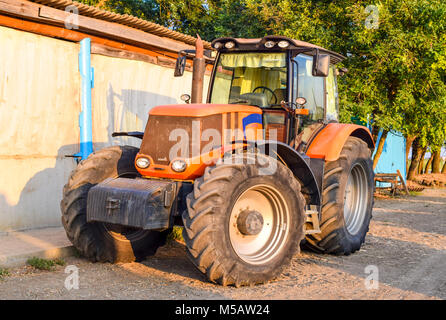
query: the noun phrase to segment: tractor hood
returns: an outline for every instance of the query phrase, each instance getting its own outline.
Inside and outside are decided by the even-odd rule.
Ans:
[[[252,106],[228,104],[183,104],[179,105],[171,105],[157,106],[151,110],[142,142],[138,158],[147,158],[151,164],[146,168],[137,168],[142,176],[183,180],[191,180],[202,175],[206,166],[210,163],[214,162],[221,158],[226,149],[230,150],[246,140],[254,140],[263,139],[262,109]],[[187,168],[183,171],[174,171],[171,165],[175,159],[187,162]]]
[[[186,117],[205,117],[220,114],[238,112],[236,113],[262,114],[262,110],[258,107],[242,105],[226,104],[179,104],[177,105],[167,105],[159,106],[152,108],[148,115],[153,116],[163,116]]]

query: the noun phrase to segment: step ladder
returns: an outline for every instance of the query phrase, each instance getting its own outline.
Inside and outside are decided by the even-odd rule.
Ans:
[[[306,218],[306,220],[304,226],[305,234],[311,234],[320,233],[319,216],[319,212],[316,210],[306,210],[305,212]]]

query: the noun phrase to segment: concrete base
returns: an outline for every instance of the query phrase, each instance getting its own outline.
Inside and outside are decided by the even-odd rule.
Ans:
[[[67,238],[64,228],[47,228],[45,229],[41,229],[25,231],[15,231],[0,235],[0,267],[16,267],[25,265],[28,258],[36,257],[50,259],[63,258],[73,255],[74,249],[71,243]]]

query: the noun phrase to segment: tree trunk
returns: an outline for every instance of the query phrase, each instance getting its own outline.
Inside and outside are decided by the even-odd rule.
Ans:
[[[432,171],[432,173],[440,173],[440,169],[441,155],[441,148],[439,149],[433,153]]]
[[[442,169],[442,173],[446,174],[446,161],[445,161]]]
[[[423,173],[425,174],[429,174],[429,169],[430,171],[433,159],[433,154],[431,154],[431,156],[428,161],[426,165]]]
[[[408,170],[409,166],[409,155],[410,149],[412,145],[414,140],[415,140],[416,136],[409,136],[407,137],[406,138],[406,167]]]
[[[376,143],[379,135],[380,128],[377,126],[372,126],[372,137],[375,143]]]
[[[424,165],[424,161],[425,155],[427,151],[427,147],[428,146],[424,147],[421,155],[420,160],[418,167],[418,174],[423,174]]]
[[[409,180],[413,180],[417,173],[417,170],[420,160],[423,149],[419,144],[419,139],[417,138],[413,141],[412,148],[412,153],[410,166],[408,171],[407,178]]]
[[[373,159],[373,169],[375,169],[378,163],[380,157],[382,153],[385,142],[388,132],[387,130],[383,130],[383,132],[379,141],[377,149],[375,155]]]

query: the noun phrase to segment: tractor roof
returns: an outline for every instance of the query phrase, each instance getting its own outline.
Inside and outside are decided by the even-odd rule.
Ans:
[[[219,51],[229,52],[236,51],[277,50],[297,50],[303,52],[310,52],[318,49],[322,53],[329,54],[331,59],[330,59],[332,64],[338,63],[345,59],[343,55],[326,49],[322,47],[306,42],[282,36],[266,36],[262,38],[235,38],[227,37],[215,39],[212,43],[213,48]],[[281,48],[276,45],[272,48],[265,47],[265,42],[272,41],[277,44],[281,41],[287,41],[290,45],[285,48]],[[225,47],[225,43],[233,41],[235,43],[234,47],[229,49]],[[216,44],[220,42],[220,45]]]

